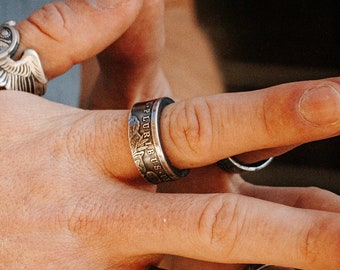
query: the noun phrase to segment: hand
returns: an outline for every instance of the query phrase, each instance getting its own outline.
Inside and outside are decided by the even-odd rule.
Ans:
[[[140,1],[106,0],[68,0],[61,2],[53,2],[46,5],[32,14],[28,19],[18,23],[17,27],[21,34],[21,45],[16,55],[20,55],[25,48],[35,49],[39,54],[47,77],[51,79],[65,72],[75,64],[88,60],[92,57],[98,56],[101,72],[97,81],[97,91],[92,94],[90,107],[106,107],[125,108],[130,106],[138,100],[152,98],[156,96],[172,95],[160,67],[160,54],[163,50],[164,42],[163,1],[157,0]],[[86,74],[88,78],[94,74]]]
[[[7,269],[30,268],[86,269],[141,269],[160,260],[159,254],[169,254],[222,263],[267,263],[306,269],[333,269],[339,264],[338,257],[339,241],[335,241],[340,229],[339,197],[325,192],[318,191],[309,195],[303,191],[286,190],[275,194],[286,194],[278,198],[268,189],[240,187],[240,194],[163,194],[153,193],[155,188],[139,178],[131,157],[126,134],[128,111],[85,111],[50,102],[33,95],[3,90],[0,94],[0,127],[1,171],[0,232],[2,241],[1,258],[2,267]],[[268,113],[278,117],[287,110],[287,104],[296,109],[286,114],[284,123],[276,121],[264,122],[269,117],[259,117],[254,128],[243,128],[243,136],[250,138],[262,137],[271,148],[339,134],[340,121],[316,111],[325,109],[320,101],[314,100],[317,106],[304,108],[304,114],[315,117],[307,120],[298,109],[301,96],[322,85],[328,85],[330,90],[338,92],[338,79],[323,81],[294,83],[249,94],[227,94],[206,98],[204,102],[197,103],[196,99],[169,105],[162,116],[162,138],[171,162],[178,167],[185,160],[184,166],[194,167],[213,163],[222,156],[256,150],[259,142],[255,140],[244,146],[244,140],[232,135],[242,119],[263,110],[263,104],[272,104]],[[193,122],[202,127],[211,125],[210,134],[202,132],[181,142],[184,152],[175,147],[180,138],[185,138]],[[227,111],[234,114],[227,126],[213,122],[205,115],[223,116]],[[197,118],[196,112],[203,112],[210,101],[214,111]],[[233,109],[246,102],[248,106],[239,114]],[[293,206],[308,208],[302,209],[284,205],[297,199]],[[185,113],[185,117],[178,127],[178,116]],[[216,152],[213,156],[205,150],[208,146]],[[192,179],[199,181],[200,176],[193,174]],[[197,104],[197,110],[190,110],[192,104]],[[192,149],[203,155],[197,158]],[[335,95],[332,102],[339,102]],[[256,127],[268,126],[269,130]],[[209,175],[210,182],[216,177]],[[269,134],[277,136],[274,141]],[[255,200],[247,195],[261,198]],[[332,115],[340,115],[335,110]],[[192,142],[198,143],[192,148]]]
[[[74,131],[73,134],[77,133],[77,130],[83,130],[83,128],[87,130],[87,128],[89,133],[84,133],[85,137],[89,136],[93,138],[93,127],[90,126],[90,124],[84,123],[84,121],[78,121],[80,119],[84,118],[88,120],[93,119],[93,121],[97,122],[98,125],[95,125],[96,127],[98,127],[96,133],[102,135],[103,132],[106,133],[112,130],[109,130],[109,128],[114,128],[115,130],[120,130],[121,132],[118,132],[120,135],[116,134],[116,137],[112,137],[109,139],[110,142],[112,142],[112,138],[116,139],[116,138],[122,138],[122,137],[118,137],[124,134],[125,128],[119,129],[120,128],[115,126],[113,127],[109,124],[109,122],[112,122],[108,120],[100,121],[97,122],[97,120],[100,120],[101,117],[97,117],[95,115],[99,116],[100,115],[103,116],[104,119],[110,118],[111,120],[112,115],[108,117],[108,115],[105,117],[103,112],[98,112],[89,114],[79,111],[76,112],[74,109],[71,110],[70,108],[61,106],[60,107],[55,105],[51,106],[49,103],[48,105],[34,104],[35,107],[37,105],[37,107],[35,111],[31,111],[32,108],[27,108],[25,107],[24,105],[23,108],[26,108],[29,112],[33,113],[40,113],[40,109],[43,109],[44,111],[49,112],[49,115],[46,116],[45,121],[42,121],[41,126],[46,126],[46,121],[51,129],[50,130],[53,133],[56,128],[59,132],[57,132],[57,137],[58,137],[58,133],[60,135],[60,133],[65,133],[71,134],[70,129]],[[112,154],[107,152],[111,152],[109,151],[110,149],[107,149],[108,143],[105,140],[106,137],[104,136],[104,138],[99,138],[99,140],[103,140],[104,139],[103,146],[102,146],[103,149],[100,150],[101,147],[98,147],[97,140],[96,140],[96,152],[98,154],[94,155],[93,159],[88,157],[91,156],[91,154],[88,154],[91,150],[92,147],[90,147],[90,150],[87,149],[86,151],[83,150],[79,150],[85,148],[85,146],[76,149],[79,151],[83,151],[85,152],[88,151],[87,154],[85,153],[86,160],[89,159],[88,164],[93,162],[96,164],[94,167],[97,167],[97,165],[102,168],[99,170],[100,172],[98,175],[96,173],[93,173],[91,169],[93,168],[93,166],[88,166],[89,168],[86,169],[84,174],[89,174],[94,177],[95,174],[99,178],[99,175],[105,175],[104,177],[100,177],[100,179],[105,179],[109,178],[107,176],[109,174],[110,176],[113,176],[113,179],[117,181],[116,177],[118,178],[118,186],[119,186],[120,181],[123,181],[125,183],[128,182],[132,187],[139,187],[141,189],[149,190],[153,188],[150,188],[150,186],[144,184],[143,181],[140,181],[140,179],[136,178],[136,171],[134,170],[134,166],[130,164],[131,166],[129,167],[129,163],[122,164],[120,157],[111,158],[109,154]],[[84,252],[82,253],[83,257],[86,257],[88,260],[83,263],[86,264],[89,268],[93,268],[89,265],[100,265],[100,267],[104,267],[105,263],[107,266],[108,264],[116,264],[118,263],[123,265],[128,265],[131,264],[133,260],[130,258],[132,255],[127,252],[128,255],[120,256],[121,258],[120,262],[117,262],[117,260],[114,259],[112,257],[119,256],[117,254],[112,255],[112,254],[107,254],[109,251],[104,251],[102,249],[104,248],[100,247],[97,250],[98,252],[96,258],[87,258],[87,256],[84,255],[86,252],[93,253],[91,251],[89,251],[91,248],[94,248],[95,244],[92,245],[92,247],[88,247],[91,246],[91,243],[84,243]],[[308,135],[308,133],[311,129],[314,129],[310,127],[310,129],[304,130],[303,136],[305,136],[307,134],[307,137],[292,139],[291,137],[290,140],[300,143],[310,140],[313,140],[318,138],[323,138],[328,136],[337,135],[338,134],[338,130],[335,122],[337,121],[333,121],[334,122],[333,127],[327,127],[326,130],[320,131],[323,128],[321,124],[320,128],[315,128],[314,132]],[[74,197],[75,200],[79,199],[80,206],[74,207],[74,204],[71,202],[69,206],[65,206],[65,208],[70,208],[72,210],[72,208],[78,208],[76,210],[82,212],[84,210],[85,213],[82,217],[80,217],[80,222],[79,224],[81,224],[83,220],[83,218],[85,218],[85,223],[87,223],[86,220],[88,218],[93,220],[93,216],[91,217],[92,210],[87,208],[91,208],[92,206],[95,205],[97,201],[96,194],[92,194],[93,196],[89,196],[89,201],[86,202],[86,200],[84,201],[84,198],[79,198],[79,194],[77,194]],[[52,64],[56,64],[54,68],[48,68],[44,70],[47,70],[47,73],[49,77],[53,77],[53,74],[59,75],[60,71],[64,69],[60,69],[59,62],[62,63],[61,65],[64,65],[64,61],[60,61],[58,62],[59,63],[51,61],[46,58],[43,60],[44,58],[42,57],[42,59],[44,63],[47,63],[47,65]],[[49,253],[53,253],[54,256],[51,256],[55,258],[54,251],[61,249],[57,247],[55,245],[50,247],[49,251],[48,249],[45,249],[45,246],[42,244],[40,246],[36,246],[35,251],[40,251],[36,253],[37,256],[44,256],[44,254]],[[64,129],[60,131],[58,127],[53,127],[53,125],[50,123],[50,121],[52,119],[59,118],[60,117],[60,121],[65,123],[62,124],[58,123],[63,126],[67,122],[70,124],[74,122],[79,122],[78,125],[73,125],[73,128],[68,128],[64,126]],[[4,124],[6,124],[6,127],[9,127],[5,129],[9,132],[6,132],[2,134],[4,135],[5,138],[7,137],[8,141],[5,141],[11,143],[14,142],[12,140],[8,138],[10,133],[12,137],[12,133],[14,134],[14,132],[11,132],[15,130],[16,132],[20,132],[21,131],[16,129],[17,128],[12,125],[12,126],[9,123],[11,123],[10,119],[4,119]],[[70,149],[75,148],[71,146],[74,146],[74,144],[78,144],[78,142],[68,143],[69,140],[64,140],[67,139],[65,137],[69,137],[64,135],[59,137],[61,144],[66,143],[67,146],[70,146],[66,151],[66,160],[68,157]],[[157,258],[155,257],[146,258],[144,262],[144,258],[140,258],[140,263],[136,263],[136,267],[142,267],[142,265],[147,264],[149,262],[157,260]],[[57,219],[62,218],[67,221],[69,219],[69,212],[68,209],[63,209],[61,210],[62,213],[59,215],[59,211],[57,215],[58,216]],[[30,126],[26,131],[29,131],[29,133],[32,133],[33,137],[36,137],[33,135],[34,133],[31,132],[29,130],[32,128],[39,127],[40,125],[34,122],[35,119],[30,119],[26,124]],[[70,261],[67,260],[64,262],[65,264],[70,263],[70,265],[74,265],[71,263],[74,262],[75,265],[75,262],[76,260],[75,256],[69,254],[72,253],[72,245],[70,246],[70,252],[64,255],[68,255],[66,257],[70,258]],[[7,163],[4,165],[8,165],[8,163],[13,163],[13,164],[17,161],[14,160],[16,158],[7,155],[8,152],[3,152],[5,158],[4,163]],[[46,152],[50,150],[51,146],[44,146],[35,147],[35,144],[30,145],[29,149],[40,149],[40,151],[44,151],[45,148]],[[8,100],[5,103],[7,102],[7,104],[9,106],[15,105],[16,102],[18,101],[14,101],[16,98],[9,98],[7,99],[6,95],[12,95],[8,93],[4,93],[5,101],[6,99]],[[59,162],[60,160],[55,161],[56,167],[60,166],[64,170],[67,169],[69,165],[67,162]],[[117,245],[115,247],[118,248],[121,252],[124,253],[124,248],[120,250],[119,241],[116,242],[114,238],[110,239],[110,235],[105,239],[109,239],[109,242],[115,242],[112,246],[109,247],[114,247],[114,245]],[[304,258],[300,260],[305,262],[304,263],[301,262],[291,262],[292,265],[309,265],[310,263],[308,262],[309,259],[308,258]],[[74,156],[72,153],[73,158],[70,158],[70,160],[75,161],[77,165],[77,163],[82,163],[83,162],[77,161],[78,158],[78,154],[81,161],[84,160],[84,156],[80,155],[77,152],[76,155],[77,157]],[[255,257],[251,260],[251,262],[255,262],[257,261],[260,262],[264,262],[263,260],[267,260],[268,262],[271,262],[273,259],[266,259],[266,257],[258,256],[262,258],[257,258],[255,259]],[[64,195],[67,195],[67,191],[66,194],[63,191],[68,188],[65,188],[64,186],[61,188],[62,191],[59,192],[58,197],[60,195],[60,197],[59,198],[61,201],[64,201],[64,198],[60,198],[63,197]],[[99,200],[100,202],[97,203],[101,206],[103,205],[103,208],[110,208],[110,206],[108,206],[105,198],[102,201],[101,199]],[[40,48],[36,47],[36,50],[39,51],[40,55],[44,55],[44,49],[46,53],[46,47],[48,52],[48,48],[52,48],[48,46],[43,48]],[[161,199],[160,202],[158,202],[158,197],[154,197],[154,201],[153,200],[147,200],[146,205],[149,205],[149,203],[155,203],[158,202],[159,203],[162,202],[163,199]],[[24,113],[14,116],[15,122],[18,117],[21,122],[23,120],[27,118],[23,118],[25,115]],[[96,222],[99,222],[97,224],[101,225],[103,217],[102,215],[99,214],[99,216],[96,218],[95,216],[94,218]],[[96,50],[88,50],[87,49],[85,51],[90,54],[84,53],[85,56],[83,58],[86,58],[92,55],[93,52],[96,52]],[[26,246],[23,250],[31,250],[30,248],[33,245],[34,246],[34,243],[26,242],[25,243]],[[42,155],[39,158],[40,160],[48,160],[50,157],[47,157],[45,155],[48,154],[48,156],[51,156],[48,153],[42,153]],[[147,222],[148,220],[145,220],[145,216],[136,217],[136,220],[145,224],[144,222]],[[120,225],[123,227],[131,223],[123,219],[120,220]],[[48,168],[47,172],[44,167],[44,171],[46,172],[42,174],[45,174],[43,176],[40,175],[38,180],[43,178],[45,180],[46,176],[51,168]],[[88,231],[83,233],[86,234],[94,229],[100,228],[101,226],[98,227],[97,225],[96,228],[94,228],[95,226],[93,225],[91,230],[91,228],[85,228],[84,231]],[[106,219],[109,215],[111,218],[118,215],[116,211],[111,211],[106,217]],[[79,175],[74,176],[74,174],[78,174],[73,171],[73,167],[70,169],[72,172],[73,177],[69,175],[67,178],[78,178]],[[85,4],[88,10],[92,15],[94,14],[90,12],[98,12],[98,10],[93,10],[92,7],[88,6]],[[45,191],[49,191],[46,194],[50,194],[51,184],[46,184]],[[31,104],[33,101],[32,100],[26,100],[26,98],[19,97],[23,99],[23,102],[25,103],[25,100],[27,101],[26,107],[27,105]],[[11,261],[10,256],[6,258],[7,260],[5,261],[5,263],[11,264],[10,263],[15,263],[15,261]],[[199,163],[207,164],[211,162],[211,158],[208,158],[207,161],[202,162],[202,160],[198,161]],[[115,173],[111,175],[111,169],[108,170],[110,173],[107,172],[105,168],[112,168],[113,166]],[[287,142],[284,140],[274,147],[278,146],[282,147]],[[145,247],[142,250],[144,250],[141,253],[149,253],[148,251],[151,248]],[[43,224],[43,222],[46,222],[46,220],[42,220],[41,224],[36,224],[38,229],[39,226],[45,227],[45,225]],[[120,149],[119,149],[119,153],[123,154],[123,159],[129,156],[127,153],[126,156],[124,157],[124,153],[126,153]],[[75,2],[73,2],[73,4],[71,3],[70,7],[73,7],[73,9],[75,9],[76,12],[78,9],[74,7],[77,7],[77,5],[74,4]],[[11,240],[4,242],[7,243],[7,247],[10,246],[10,244],[16,243],[10,241],[13,240],[13,238]],[[291,136],[293,137],[298,135],[296,133],[290,133],[286,136],[289,137]],[[123,209],[119,207],[123,207],[121,204],[116,204],[113,206],[118,207],[114,209]],[[29,239],[33,236],[30,235],[30,232],[25,237],[21,237],[26,239]],[[186,252],[179,251],[180,255],[186,255],[189,256],[190,254],[186,253]],[[83,190],[80,193],[82,193],[84,191],[84,193],[91,193],[92,191],[86,190],[88,188],[85,188],[85,191]],[[42,34],[39,31],[35,32],[33,30],[32,37],[34,36],[34,32],[36,35]],[[11,194],[12,195],[13,201],[17,200],[16,194]],[[20,251],[18,251],[16,254],[12,253],[12,256],[20,256]],[[62,184],[61,186],[67,181],[65,179],[58,179],[58,180],[64,180],[60,181]],[[76,184],[82,185],[82,181],[79,184],[77,179],[71,182],[72,183],[76,182]],[[294,87],[301,87],[302,85],[292,85],[289,88],[292,87],[292,90]],[[268,155],[268,152],[261,152],[262,153],[261,156],[265,156]],[[225,258],[222,260],[222,262],[230,262],[229,258],[227,260]],[[117,166],[117,164],[114,164],[117,160],[114,159],[119,159],[119,166]],[[28,45],[28,47],[32,48],[32,46],[29,46],[30,44],[26,38],[26,43]],[[27,257],[26,258],[31,258],[32,254],[27,253]],[[10,173],[10,177],[7,178],[15,179],[15,177]],[[63,156],[63,151],[57,151],[60,155]],[[114,11],[109,9],[110,11],[104,9],[104,12],[112,12]],[[125,199],[131,199],[131,196],[124,197],[124,201]],[[85,3],[81,1],[76,2],[81,5]],[[27,168],[21,169],[17,171],[26,171]],[[57,175],[61,173],[53,172],[52,175]],[[19,179],[19,183],[21,178],[19,172],[19,176],[16,177],[17,179]],[[32,196],[33,198],[36,197],[37,193],[34,194],[33,192]],[[204,199],[200,197],[200,199],[207,200],[207,202],[211,200],[207,198]],[[56,235],[59,233],[54,231],[51,234]],[[205,259],[201,256],[195,257],[200,259]],[[242,259],[237,262],[246,261],[247,259]],[[70,117],[65,115],[69,113],[73,116]],[[108,160],[102,161],[104,160],[104,157],[109,157]],[[180,199],[183,199],[185,202],[187,197],[186,196]],[[87,206],[84,207],[81,205],[83,203],[87,204]],[[310,84],[310,87],[316,86],[313,83]],[[118,140],[124,142],[126,138],[125,136],[122,140]],[[85,165],[83,163],[81,167],[84,166],[87,167],[87,161]],[[39,132],[41,132],[40,129],[37,136],[40,137],[41,135]],[[330,264],[333,263],[336,265],[336,262],[326,262]],[[53,16],[46,16],[46,18],[53,18]],[[86,18],[90,20],[91,18],[94,18],[94,16],[88,16],[91,18]],[[66,55],[65,58],[68,59],[70,55]],[[52,141],[55,142],[54,137],[51,137]],[[96,184],[93,182],[93,185],[96,186],[97,183],[99,184],[99,182],[96,182]],[[32,206],[32,209],[31,208],[32,212],[36,212],[32,210],[34,208],[34,205]],[[6,230],[1,231],[6,235]],[[309,87],[307,83],[303,85],[305,85],[305,87]],[[127,89],[133,89],[133,87],[127,87]],[[18,148],[21,148],[21,145],[23,142],[19,143],[20,146]],[[132,14],[135,14],[137,16],[136,13],[137,13],[142,10],[142,6],[141,9],[138,12]],[[53,26],[50,29],[52,30],[55,29],[55,25],[53,29]],[[65,238],[62,235],[61,240],[63,240]],[[78,244],[81,242],[82,243],[87,241],[79,241]],[[40,260],[41,263],[43,263],[44,260],[42,259]],[[86,14],[89,14],[86,12],[83,14],[86,17]],[[123,148],[126,148],[126,145],[123,144]],[[129,193],[129,195],[134,194],[134,193],[129,193],[129,191],[126,192]],[[141,201],[143,200],[143,196],[140,197]],[[29,265],[29,262],[26,261],[26,265]],[[53,54],[48,55],[48,57],[53,56]],[[25,104],[20,103],[19,106],[21,106]],[[294,123],[295,120],[290,121],[292,122],[292,125]],[[98,162],[98,159],[103,162],[103,163]],[[96,239],[92,238],[93,241],[96,242]],[[216,258],[216,261],[220,261],[220,259]],[[79,58],[76,62],[81,61],[79,59],[83,59]],[[64,110],[64,112],[62,113],[59,110]],[[89,116],[88,118],[85,117],[85,114]],[[16,262],[20,265],[21,261]],[[50,34],[52,34],[56,32],[52,32],[51,30]],[[124,83],[126,83],[126,80],[124,82],[122,82],[122,86]],[[22,235],[25,235],[26,232],[23,232]],[[142,13],[138,14],[138,16],[141,16]],[[59,32],[57,31],[56,33],[62,33],[62,31]],[[294,102],[291,100],[287,103]],[[166,89],[166,87],[162,87],[162,89]],[[151,92],[151,94],[149,94],[154,96],[154,94]],[[278,138],[278,141],[280,141],[282,139]],[[8,170],[8,166],[7,167],[3,167],[6,168],[6,170]],[[67,239],[70,240],[71,243],[73,239]],[[59,245],[57,242],[53,244]],[[69,46],[65,46],[66,43],[64,44],[65,48]],[[39,128],[33,131],[38,131]],[[98,128],[101,132],[98,133]],[[11,222],[7,223],[10,226]],[[127,266],[127,269],[132,269]],[[60,50],[60,52],[64,52],[63,50]],[[19,93],[17,93],[13,95],[18,95]],[[119,114],[122,113],[123,116],[123,112],[117,113]],[[227,151],[225,152],[225,155],[227,155]],[[315,225],[315,229],[317,227],[317,224]],[[279,98],[277,96],[275,97],[276,99]],[[39,103],[39,102],[34,101],[35,103]],[[71,141],[74,140],[75,138],[71,139]],[[86,177],[87,181],[89,176]],[[281,251],[278,250],[278,253],[280,253]],[[45,40],[48,43],[48,39]],[[313,111],[315,108],[309,111]],[[40,122],[42,119],[38,119]],[[102,137],[98,135],[98,137],[95,138]],[[117,177],[121,173],[121,176]],[[85,181],[85,178],[81,180]],[[102,189],[100,188],[100,194]],[[6,190],[4,190],[4,193],[6,193]],[[73,192],[69,193],[69,196]],[[314,208],[311,205],[310,208]],[[10,209],[6,213],[10,212]],[[63,213],[63,210],[65,210],[65,213]],[[32,229],[32,232],[34,232],[34,229]],[[58,261],[58,258],[56,258],[56,261]],[[313,267],[319,267],[317,265]],[[111,177],[109,180],[112,181]],[[132,206],[135,205],[133,202]],[[82,30],[80,29],[80,26],[78,30]],[[21,31],[22,33],[26,31]],[[82,50],[79,50],[80,52],[82,52]],[[153,78],[153,76],[150,76],[151,78]],[[30,138],[25,138],[29,140]],[[116,149],[111,149],[112,151]],[[60,156],[57,154],[55,156]],[[68,198],[66,198],[66,201],[68,200]],[[133,215],[133,213],[130,213],[131,215]],[[151,216],[151,219],[153,218],[153,216]],[[112,229],[112,232],[114,231],[114,229]],[[327,251],[331,253],[332,251]],[[305,90],[306,88],[302,87]],[[232,127],[229,128],[232,130]],[[19,205],[22,206],[19,202]],[[136,243],[138,246],[139,243]],[[325,254],[322,255],[325,257]],[[63,10],[63,9],[59,9],[59,10]],[[71,13],[69,14],[75,15]],[[31,41],[33,41],[33,37]],[[40,43],[38,45],[35,46],[39,46]],[[64,68],[68,65],[64,66]],[[318,104],[316,104],[316,108]],[[11,114],[12,114],[11,110],[10,110]],[[273,117],[273,121],[275,122]],[[102,127],[104,127],[104,131]],[[98,149],[100,151],[97,152]],[[138,193],[138,195],[142,195]],[[113,205],[109,203],[109,205]],[[328,210],[328,209],[324,209],[324,210]],[[13,216],[17,216],[17,215],[13,215]],[[269,93],[270,91],[266,92]],[[118,116],[119,119],[121,118]],[[99,124],[102,123],[103,125]],[[79,132],[83,133],[82,131]],[[138,199],[135,200],[139,201]],[[110,224],[106,225],[109,226]],[[116,6],[119,7],[119,5]],[[127,16],[127,18],[130,18]],[[25,23],[22,24],[25,25]],[[62,39],[61,40],[66,41]],[[55,44],[52,42],[52,44]],[[79,54],[82,55],[82,53]],[[132,68],[134,65],[132,65]],[[255,105],[255,107],[258,105]],[[54,122],[54,124],[57,124]],[[25,162],[25,164],[28,162]],[[50,166],[53,167],[53,165]],[[64,173],[67,173],[64,171]],[[6,174],[3,175],[6,176]],[[53,181],[50,179],[50,181]],[[102,193],[105,194],[105,192]],[[103,197],[106,197],[103,195]],[[199,200],[199,198],[196,199]],[[165,201],[167,201],[166,198]],[[41,203],[44,204],[44,202]],[[7,249],[4,250],[7,251]],[[40,182],[38,181],[39,184]],[[35,253],[34,251],[32,252]],[[304,125],[302,125],[304,127]],[[54,147],[52,147],[54,149]],[[34,179],[34,177],[32,177]],[[57,198],[55,198],[57,200]],[[93,199],[93,201],[91,201]],[[110,214],[112,214],[112,216]],[[150,229],[150,227],[148,229]],[[133,253],[133,251],[131,251]]]
[[[96,56],[99,63],[99,67],[91,63],[85,67],[85,80],[83,84],[86,89],[82,96],[82,106],[88,108],[124,108],[131,107],[135,102],[162,96],[171,96],[177,98],[189,97],[193,95],[207,95],[212,90],[222,92],[222,85],[217,67],[215,65],[210,45],[198,27],[195,20],[187,16],[187,12],[182,13],[182,7],[190,7],[190,16],[193,15],[193,2],[189,0],[175,1],[169,0],[165,1],[167,5],[170,18],[166,24],[172,28],[168,33],[165,54],[163,54],[165,38],[164,33],[164,3],[160,0],[137,1],[99,0],[84,0],[76,1],[68,0],[66,1],[47,4],[44,8],[36,11],[28,19],[18,23],[17,27],[21,34],[21,44],[16,57],[22,53],[24,49],[31,48],[36,50],[39,54],[47,77],[51,79],[67,71],[72,65],[85,62]],[[200,36],[199,40],[194,40],[197,50],[193,51],[191,45],[177,42],[178,37],[183,36],[184,32],[194,33],[195,37]],[[173,94],[163,73],[164,69],[175,93]],[[188,80],[178,80],[176,77],[179,71]],[[176,69],[168,64],[171,60],[176,62]],[[203,74],[206,80],[202,82],[202,75],[197,80],[197,75]],[[95,92],[90,88],[95,80]],[[172,22],[176,21],[175,28]],[[137,43],[139,46],[130,46]]]

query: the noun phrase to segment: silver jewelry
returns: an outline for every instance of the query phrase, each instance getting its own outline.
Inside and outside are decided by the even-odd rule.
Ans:
[[[244,270],[264,270],[268,268],[269,267],[271,266],[269,265],[250,265]]]
[[[232,173],[252,172],[254,172],[262,169],[266,167],[270,164],[273,159],[272,157],[266,160],[251,164],[247,165],[246,164],[242,164],[236,161],[232,157],[228,157],[228,158],[218,161],[217,164],[220,168],[227,172]]]
[[[165,97],[163,98],[157,99],[145,102],[138,103],[134,105],[130,112],[129,119],[129,129],[128,134],[130,147],[134,162],[142,176],[148,181],[153,184],[158,184],[178,179],[178,178],[185,177],[189,172],[189,170],[180,170],[172,166],[168,161],[163,151],[161,143],[159,122],[160,120],[160,116],[164,107],[174,102],[172,99]]]
[[[4,88],[7,90],[15,90],[27,92],[38,95],[42,95],[45,93],[47,80],[43,70],[41,62],[37,52],[31,49],[26,49],[20,59],[16,61],[11,58],[18,49],[20,41],[20,34],[13,26],[16,24],[13,20],[0,25],[0,88]]]
[[[284,270],[282,269],[290,270],[294,270],[291,268],[287,268],[279,267],[271,265],[249,265],[243,270],[260,270],[279,269]]]

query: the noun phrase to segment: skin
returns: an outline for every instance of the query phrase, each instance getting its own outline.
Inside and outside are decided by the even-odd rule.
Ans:
[[[109,105],[119,110],[83,110],[54,103],[29,94],[12,91],[0,91],[0,166],[2,170],[0,176],[0,264],[3,269],[143,269],[161,262],[160,266],[172,269],[187,269],[195,265],[195,269],[242,269],[241,263],[265,263],[303,269],[335,269],[340,263],[338,253],[340,246],[340,198],[333,193],[315,188],[278,188],[254,186],[244,182],[240,176],[227,174],[213,165],[218,159],[237,154],[240,160],[258,160],[284,151],[298,144],[340,135],[340,78],[286,84],[250,93],[221,94],[182,100],[166,107],[161,119],[161,131],[164,150],[172,164],[180,168],[195,168],[186,180],[159,186],[157,190],[140,177],[131,157],[127,135],[128,108],[137,100],[167,95],[180,99],[176,94],[184,86],[176,86],[176,75],[170,73],[162,61],[164,44],[163,1],[103,1],[94,5],[82,0],[50,4],[17,26],[22,35],[21,52],[26,46],[39,52],[47,77],[51,79],[68,70],[72,65],[86,60],[98,54],[98,62],[101,69],[91,96],[91,107],[98,109],[106,109]],[[194,75],[190,96],[198,92],[199,79]],[[181,11],[174,0],[172,15]],[[257,125],[248,127],[249,119]],[[140,32],[147,27],[154,31]],[[101,40],[101,44],[90,40]],[[89,32],[92,39],[86,39]],[[84,21],[89,28],[84,29]]]

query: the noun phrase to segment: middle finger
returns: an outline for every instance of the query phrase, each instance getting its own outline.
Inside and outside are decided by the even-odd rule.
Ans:
[[[177,168],[198,167],[213,163],[226,157],[256,150],[290,146],[339,135],[340,131],[340,95],[339,78],[326,80],[293,83],[281,85],[258,91],[243,93],[232,93],[196,98],[170,105],[165,108],[161,120],[161,131],[164,150],[172,164]]]

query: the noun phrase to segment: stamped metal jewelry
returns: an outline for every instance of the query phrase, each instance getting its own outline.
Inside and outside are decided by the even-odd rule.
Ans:
[[[131,152],[135,163],[142,176],[148,181],[153,184],[159,184],[165,182],[172,181],[186,176],[189,172],[189,170],[180,170],[172,166],[167,159],[163,151],[161,143],[159,121],[160,123],[160,116],[164,107],[174,102],[172,99],[165,97],[163,98],[157,99],[145,102],[138,103],[134,105],[130,112],[129,121],[129,128],[128,133]]]
[[[257,162],[252,164],[241,164],[231,157],[224,159],[217,162],[217,164],[220,168],[229,173],[235,173],[250,172],[254,172],[262,169],[266,167],[270,164],[273,159],[272,157],[266,160]]]
[[[45,93],[47,80],[44,73],[40,59],[36,51],[29,49],[25,50],[20,59],[16,61],[11,58],[16,52],[19,46],[20,40],[20,33],[13,27],[15,23],[13,20],[0,25],[0,89],[23,91],[38,95],[42,95]]]

